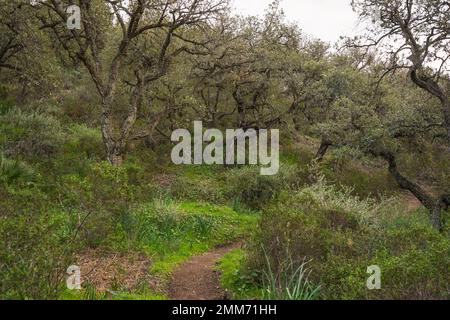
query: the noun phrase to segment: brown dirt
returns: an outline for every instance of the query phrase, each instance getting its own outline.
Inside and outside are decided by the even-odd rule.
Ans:
[[[401,196],[402,201],[405,203],[407,210],[411,212],[416,210],[419,209],[422,205],[420,201],[412,194],[409,192],[403,192]]]
[[[81,269],[81,274],[82,284],[85,285],[88,283],[92,285],[100,292],[105,292],[113,289],[114,285],[118,285],[122,288],[131,290],[142,284],[154,288],[157,284],[155,279],[151,279],[148,272],[150,264],[149,260],[146,256],[139,254],[118,254],[102,252],[95,250],[88,250],[77,256],[77,264]]]
[[[217,248],[211,251],[195,257],[180,266],[173,272],[171,280],[169,284],[169,297],[173,300],[218,300],[227,299],[227,293],[220,288],[219,279],[220,275],[215,269],[218,260],[230,251],[242,247],[241,242],[232,244]]]

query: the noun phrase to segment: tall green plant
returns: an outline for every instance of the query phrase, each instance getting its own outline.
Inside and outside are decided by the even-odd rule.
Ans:
[[[263,248],[265,254],[266,268],[263,273],[263,291],[262,295],[265,300],[315,300],[319,295],[321,286],[314,286],[309,280],[309,278],[311,271],[307,266],[310,261],[303,261],[297,268],[294,262],[290,256],[286,260],[282,262],[278,272],[275,272],[268,256]]]

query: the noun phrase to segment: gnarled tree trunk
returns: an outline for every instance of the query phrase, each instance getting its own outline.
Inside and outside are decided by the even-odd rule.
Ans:
[[[322,138],[321,144],[315,157],[315,160],[319,162],[321,162],[325,156],[328,150],[332,145],[332,142],[327,139]]]
[[[444,126],[447,133],[447,137],[448,149],[450,152],[450,98],[445,93],[443,89],[437,82],[432,79],[419,74],[421,73],[414,67],[410,72],[410,76],[412,80],[416,85],[429,93],[435,97],[438,98],[441,104],[444,117]]]
[[[442,231],[443,227],[442,218],[442,212],[446,210],[450,207],[450,195],[443,195],[438,199],[427,193],[424,189],[401,174],[398,168],[396,158],[390,151],[372,151],[372,154],[376,156],[381,157],[387,161],[389,166],[389,171],[401,188],[409,191],[429,210],[430,216],[430,221],[433,227],[437,230]]]
[[[122,122],[119,134],[114,137],[114,131],[113,122],[111,118],[111,112],[114,98],[112,96],[115,90],[111,90],[109,94],[103,100],[102,111],[102,130],[103,140],[106,147],[107,157],[108,161],[114,166],[118,166],[122,165],[127,149],[127,143],[129,142],[131,133],[137,118],[137,114],[144,87],[144,82],[142,77],[136,72],[137,79],[137,83],[133,90],[132,94],[130,98],[128,110],[126,118]]]

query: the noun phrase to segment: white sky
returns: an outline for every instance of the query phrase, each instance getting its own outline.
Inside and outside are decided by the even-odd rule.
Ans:
[[[351,0],[282,0],[281,4],[289,21],[296,22],[305,33],[316,38],[333,43],[337,41],[341,35],[354,35],[363,28],[358,24],[358,19],[355,13],[353,12],[350,4]],[[272,0],[233,0],[236,13],[247,15],[262,15]]]

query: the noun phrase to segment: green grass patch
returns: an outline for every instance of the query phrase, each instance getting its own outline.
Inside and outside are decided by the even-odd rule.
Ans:
[[[262,297],[262,290],[255,284],[255,279],[259,277],[259,274],[255,272],[242,271],[245,266],[246,255],[244,250],[240,249],[236,249],[228,253],[221,258],[217,267],[217,270],[221,272],[221,276],[220,281],[221,287],[231,293],[231,298],[236,300],[259,299]]]
[[[163,201],[150,204],[135,213],[133,236],[140,244],[144,251],[151,256],[152,266],[150,271],[154,274],[169,275],[177,265],[185,261],[194,255],[205,252],[219,245],[231,242],[246,236],[257,226],[259,216],[254,213],[239,213],[228,207],[204,203]]]

